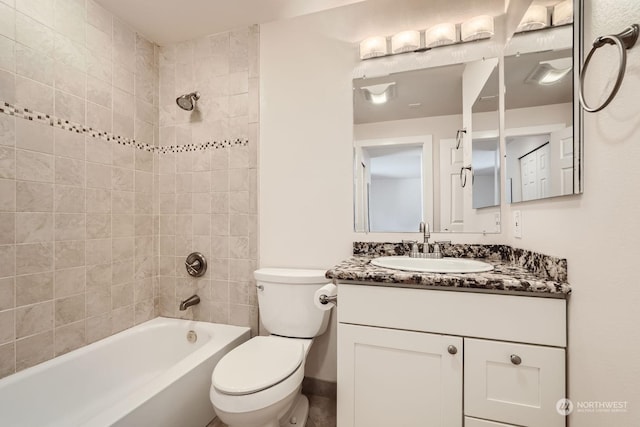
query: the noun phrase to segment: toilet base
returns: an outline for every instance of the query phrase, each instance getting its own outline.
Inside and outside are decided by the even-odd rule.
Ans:
[[[306,426],[309,413],[309,401],[307,397],[303,394],[299,394],[291,410],[280,422],[280,427],[304,427]]]

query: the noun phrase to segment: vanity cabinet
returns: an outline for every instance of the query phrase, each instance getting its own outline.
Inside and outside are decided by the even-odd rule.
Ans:
[[[566,301],[561,299],[364,285],[338,284],[338,427],[436,426],[451,427],[563,427],[567,421],[555,409],[555,403],[565,395]]]

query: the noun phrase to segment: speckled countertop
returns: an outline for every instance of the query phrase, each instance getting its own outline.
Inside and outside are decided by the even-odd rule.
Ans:
[[[494,265],[494,271],[478,273],[427,273],[403,271],[379,267],[370,264],[371,259],[383,255],[404,255],[407,248],[400,244],[384,243],[376,244],[366,243],[366,250],[362,250],[364,244],[357,241],[354,245],[354,256],[338,264],[326,272],[326,277],[336,282],[344,282],[371,285],[449,290],[499,293],[532,296],[565,298],[571,293],[571,287],[566,281],[566,260],[500,245],[451,245],[444,250],[444,256],[453,256],[477,259]]]

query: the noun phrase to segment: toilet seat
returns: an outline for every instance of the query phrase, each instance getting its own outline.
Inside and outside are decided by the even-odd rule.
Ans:
[[[221,359],[216,366],[212,375],[212,384],[215,389],[222,394],[239,396],[252,394],[269,388],[281,382],[290,376],[302,365],[305,357],[305,350],[303,344],[298,340],[269,336],[258,336],[235,348]]]
[[[275,336],[268,336],[264,337],[255,337],[241,345],[224,356],[216,366],[212,374],[212,385],[210,389],[210,399],[216,409],[231,413],[243,413],[260,410],[282,401],[293,394],[299,393],[304,376],[304,360],[313,340],[307,339],[286,338]],[[225,365],[236,367],[241,371],[248,368],[247,366],[233,365],[234,356],[230,362],[221,363],[237,349],[247,345],[258,338],[274,342],[273,347],[289,345],[290,344],[276,344],[280,342],[296,343],[295,348],[300,345],[302,349],[301,360],[297,368],[285,378],[267,388],[248,394],[228,394],[218,389],[214,384],[219,381],[220,373]],[[224,370],[228,372],[237,373],[237,368],[230,371]],[[261,366],[257,356],[258,364],[258,370]],[[225,384],[220,384],[221,388],[225,388]]]

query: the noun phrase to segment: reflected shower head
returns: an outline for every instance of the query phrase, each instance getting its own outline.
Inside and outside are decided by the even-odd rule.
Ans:
[[[200,93],[196,91],[191,93],[183,95],[177,98],[176,102],[180,108],[187,111],[191,111],[195,108],[197,101],[200,97]]]

